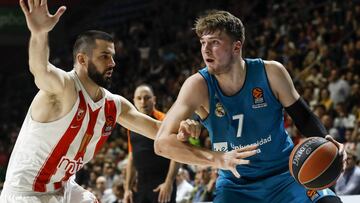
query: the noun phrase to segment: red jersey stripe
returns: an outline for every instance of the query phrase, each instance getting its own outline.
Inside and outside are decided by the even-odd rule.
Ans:
[[[66,154],[68,150],[70,145],[73,141],[78,133],[80,129],[85,116],[87,110],[86,105],[85,99],[81,91],[79,91],[79,95],[80,101],[78,107],[77,112],[74,116],[70,124],[65,132],[41,168],[36,177],[33,184],[33,190],[37,192],[46,192],[46,184],[50,182],[51,177],[56,171],[61,158]]]
[[[116,124],[116,113],[117,111],[115,103],[113,100],[106,100],[105,103],[105,107],[104,111],[106,120],[102,130],[102,134],[97,144],[94,152],[94,156],[98,153],[101,148],[108,138],[114,128]]]

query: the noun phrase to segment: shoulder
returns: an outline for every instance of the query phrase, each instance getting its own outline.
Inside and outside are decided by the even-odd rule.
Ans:
[[[199,73],[195,73],[185,80],[183,87],[185,86],[189,88],[190,92],[192,90],[207,88],[207,85],[204,77]],[[194,88],[196,89],[191,89]]]
[[[288,72],[284,66],[280,63],[276,61],[268,61],[264,60],[264,64],[267,76],[268,76],[269,82],[270,84],[275,83],[277,82],[275,81],[282,80],[291,81],[291,78]]]
[[[287,73],[287,71],[285,67],[279,62],[275,61],[264,60],[264,65],[267,73],[270,74],[282,74]]]
[[[208,100],[208,94],[209,96],[207,83],[204,78],[200,73],[196,73],[191,76],[185,80],[184,84],[182,86],[175,103],[180,103],[197,108],[201,105],[205,105]]]

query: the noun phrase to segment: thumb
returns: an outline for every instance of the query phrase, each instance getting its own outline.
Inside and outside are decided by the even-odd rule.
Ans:
[[[183,142],[187,141],[187,139],[183,131],[179,131],[177,135],[177,139]]]
[[[153,189],[153,192],[157,192],[160,191],[160,186],[156,187],[158,188]]]
[[[65,6],[61,6],[57,11],[54,16],[57,20],[62,16],[66,9],[66,7]]]
[[[231,171],[234,175],[236,178],[240,178],[240,175],[236,169],[237,168],[232,168]]]

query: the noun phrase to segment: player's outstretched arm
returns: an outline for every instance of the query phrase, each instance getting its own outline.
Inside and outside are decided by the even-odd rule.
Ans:
[[[29,0],[26,4],[25,0],[20,0],[20,6],[25,16],[28,28],[30,30],[31,34],[29,45],[29,65],[31,73],[34,75],[35,81],[38,88],[47,92],[56,94],[61,92],[65,89],[66,81],[66,77],[65,72],[55,67],[49,63],[48,31],[49,32],[52,30],[59,20],[59,19],[66,9],[64,6],[60,7],[54,15],[51,15],[48,10],[47,1],[45,0]]]
[[[202,148],[193,146],[186,142],[183,142],[177,139],[177,133],[188,133],[181,130],[186,128],[179,128],[181,122],[188,118],[202,105],[203,101],[207,99],[207,87],[205,81],[199,74],[195,74],[185,81],[181,89],[176,101],[167,114],[161,126],[156,138],[154,147],[157,154],[176,161],[182,163],[197,165],[211,166],[222,169],[231,170],[236,177],[240,176],[236,170],[236,166],[240,164],[247,164],[250,162],[244,159],[256,154],[256,146],[249,147],[224,153],[225,152],[215,152]]]
[[[126,99],[122,97],[120,97],[121,105],[121,112],[118,118],[118,123],[129,130],[145,136],[149,138],[154,140],[156,136],[157,131],[161,125],[161,121],[156,120],[147,115],[142,113],[137,110],[133,104]]]
[[[126,99],[120,96],[121,106],[121,112],[118,118],[117,122],[124,127],[139,134],[144,135],[144,136],[154,140],[162,122],[154,119],[149,116],[138,111],[134,105]],[[199,123],[193,122],[190,124],[186,124],[189,131],[189,133],[193,134],[193,135],[198,137],[200,133],[199,127],[200,129]]]

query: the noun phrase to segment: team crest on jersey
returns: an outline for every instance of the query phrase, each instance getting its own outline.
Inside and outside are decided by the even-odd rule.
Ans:
[[[223,117],[225,114],[226,113],[223,106],[219,101],[217,104],[216,102],[215,111],[215,115],[218,117]]]
[[[109,136],[111,133],[115,124],[115,121],[113,117],[112,116],[108,116],[107,118],[106,116],[106,120],[103,128],[103,136]]]
[[[85,115],[85,110],[81,108],[79,108],[77,112],[77,113],[76,117],[79,122]]]
[[[256,109],[258,108],[262,108],[267,106],[267,104],[264,99],[264,94],[263,89],[262,89],[258,87],[254,88],[252,90],[253,103],[252,108]]]

